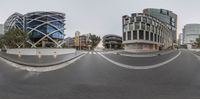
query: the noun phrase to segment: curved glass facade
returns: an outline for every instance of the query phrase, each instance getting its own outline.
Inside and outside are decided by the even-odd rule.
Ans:
[[[31,34],[29,34],[29,37],[31,41],[35,42],[44,37],[45,36],[50,38],[48,39],[64,39],[64,14],[59,13],[55,12],[32,12],[34,13],[29,13],[25,15],[26,19],[26,31]]]
[[[4,32],[6,32],[12,28],[17,28],[23,30],[23,26],[24,24],[23,19],[23,15],[19,13],[15,13],[13,14],[8,18],[4,24]]]
[[[5,30],[9,30],[11,26],[16,28],[16,27],[25,31],[28,33],[29,37],[27,41],[30,45],[31,43],[31,47],[44,47],[48,46],[59,47],[63,44],[64,38],[64,33],[65,27],[64,29],[65,23],[65,14],[57,12],[45,12],[39,11],[37,12],[33,12],[22,15],[18,13],[16,13],[9,17],[5,24]]]

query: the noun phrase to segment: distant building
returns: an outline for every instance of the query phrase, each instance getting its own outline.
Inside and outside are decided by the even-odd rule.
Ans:
[[[121,37],[117,35],[113,35],[109,34],[111,35],[105,35],[103,38],[103,44],[104,48],[109,49],[121,49],[122,47],[122,37]]]
[[[179,36],[178,43],[179,47],[181,45],[183,45],[183,33],[180,33]]]
[[[161,21],[166,24],[171,31],[173,40],[173,43],[177,43],[177,15],[171,11],[164,9],[146,8],[148,9],[144,9],[143,12],[145,14],[153,17]]]
[[[38,47],[62,47],[62,45],[64,41],[64,33],[65,27],[64,29],[65,23],[65,14],[57,12],[50,12],[36,11],[38,12],[33,12],[23,15],[19,13],[15,13],[8,18],[4,24],[4,31],[6,32],[12,28],[17,28],[22,30],[28,33],[28,39],[27,41],[33,48]]]
[[[82,49],[87,49],[87,39],[86,35],[82,35],[80,36],[79,37],[79,48]]]
[[[0,24],[0,37],[4,35],[4,25],[2,24]]]
[[[130,16],[126,15],[122,17],[123,35],[123,42],[125,50],[125,51],[134,52],[148,52],[157,51],[163,49],[172,48],[173,44],[172,32],[170,28],[163,22],[156,18],[146,14],[142,13],[134,13]]]
[[[69,48],[75,48],[75,45],[74,38],[69,37],[65,39],[66,43],[66,47]]]
[[[81,32],[77,31],[76,30],[74,40],[76,50],[77,49],[79,49],[79,39],[80,33]]]
[[[66,40],[66,46],[69,47],[67,46],[82,50],[89,49],[90,40],[89,42],[91,34],[90,33],[86,34],[85,34],[80,35],[82,34],[78,31],[75,32],[75,37],[71,38],[70,37],[66,38],[65,42]]]
[[[186,24],[183,29],[183,43],[186,44],[188,49],[191,49],[196,41],[196,38],[198,38],[200,34],[200,24]]]

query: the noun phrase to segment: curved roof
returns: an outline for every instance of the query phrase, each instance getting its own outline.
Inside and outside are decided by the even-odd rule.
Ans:
[[[108,34],[108,35],[103,36],[103,38],[110,37],[110,36],[115,37],[123,38],[121,36],[112,34]]]

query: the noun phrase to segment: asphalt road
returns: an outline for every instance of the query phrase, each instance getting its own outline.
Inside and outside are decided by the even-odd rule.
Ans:
[[[139,70],[129,69],[117,66],[110,62],[104,59],[103,57],[96,53],[90,54],[86,54],[85,56],[73,63],[71,65],[61,69],[49,72],[40,73],[36,72],[30,72],[14,68],[10,66],[4,62],[0,60],[0,99],[200,99],[200,61],[190,52],[186,51],[182,51],[181,55],[177,58],[169,63],[157,68],[150,69],[144,70]],[[172,57],[176,55],[176,52],[164,57]],[[129,62],[122,57],[120,62]],[[155,63],[159,62],[157,60],[160,58],[155,58]],[[148,61],[146,65],[149,65]],[[169,58],[165,58],[166,60]],[[120,58],[120,56],[117,57]]]

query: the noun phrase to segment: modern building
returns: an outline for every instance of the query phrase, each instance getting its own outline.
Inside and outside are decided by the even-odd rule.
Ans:
[[[80,43],[79,39],[80,33],[81,32],[77,31],[75,33],[74,41],[76,50],[77,49],[79,49],[79,44],[80,46],[79,41]]]
[[[17,13],[15,13],[8,18],[4,25],[5,25],[4,30],[5,32],[12,28],[18,28],[27,32],[29,37],[28,37],[27,41],[31,46],[32,47],[61,47],[62,44],[64,44],[64,33],[65,27],[64,29],[65,23],[65,14],[57,12],[49,12],[37,11],[39,12],[34,12],[28,13],[24,15]]]
[[[196,38],[198,38],[200,34],[200,24],[188,24],[184,26],[183,31],[183,43],[186,44],[188,49],[191,49],[193,46],[196,40]]]
[[[18,13],[15,13],[10,16],[9,17],[4,24],[4,32],[6,32],[12,28],[17,28],[23,30],[24,30],[24,16],[22,14]]]
[[[87,49],[87,39],[86,35],[83,35],[79,36],[79,46],[80,50],[83,49]]]
[[[134,13],[130,16],[126,15],[122,17],[123,31],[123,42],[125,50],[125,51],[134,52],[149,52],[156,51],[169,48],[173,46],[173,40],[171,31],[167,25],[163,22],[156,18],[143,13]]]
[[[179,36],[178,40],[178,44],[179,46],[183,45],[183,33],[180,33]]]
[[[121,49],[122,47],[122,37],[121,37],[117,35],[116,35],[108,34],[110,35],[105,35],[103,38],[103,44],[104,48],[109,49]]]
[[[75,45],[74,38],[68,37],[65,39],[66,43],[65,43],[67,48],[75,48]]]
[[[75,37],[73,38],[74,40],[74,47],[77,49],[82,50],[91,49],[89,48],[90,46],[90,39],[91,33],[85,34],[80,35],[82,34],[78,31],[75,32]]]
[[[153,17],[161,21],[167,25],[172,32],[171,31],[173,39],[173,43],[175,43],[176,45],[177,41],[177,15],[171,11],[164,9],[146,8],[148,9],[144,9],[143,12],[145,14]]]

